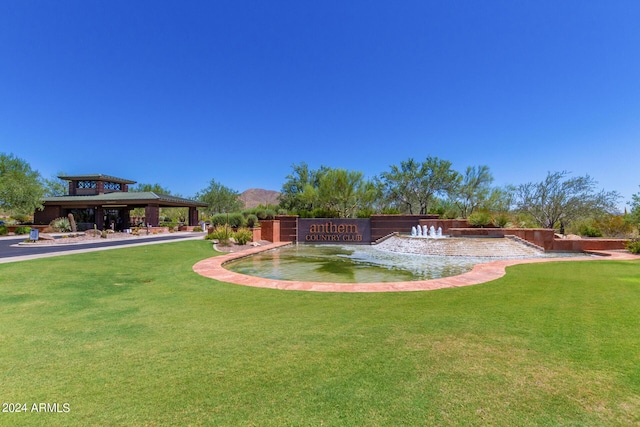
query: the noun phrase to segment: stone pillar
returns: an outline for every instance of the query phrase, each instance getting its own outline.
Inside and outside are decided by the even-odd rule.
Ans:
[[[131,212],[131,208],[126,208],[122,210],[123,214],[122,218],[123,222],[123,229],[127,229],[131,228],[131,218],[130,214]]]
[[[280,230],[280,220],[261,220],[260,222],[261,228],[260,226],[261,232],[261,238],[273,242],[271,243],[276,243],[281,241],[280,236],[281,231]]]
[[[104,209],[101,207],[97,207],[95,210],[95,220],[96,228],[101,231],[104,227]]]
[[[145,208],[145,221],[148,226],[158,226],[159,224],[159,205],[155,204],[157,205],[147,205]]]
[[[188,220],[188,225],[191,226],[195,226],[199,225],[198,222],[198,212],[196,207],[189,207]]]

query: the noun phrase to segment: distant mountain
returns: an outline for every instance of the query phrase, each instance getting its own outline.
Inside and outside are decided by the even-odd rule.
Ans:
[[[249,189],[241,193],[239,197],[241,201],[245,206],[245,208],[250,209],[258,206],[259,205],[277,205],[279,202],[278,198],[280,194],[279,192],[273,190],[257,189]]]

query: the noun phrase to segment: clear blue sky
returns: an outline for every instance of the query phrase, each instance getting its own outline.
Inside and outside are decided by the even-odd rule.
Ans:
[[[497,186],[543,180],[548,171],[571,171],[574,176],[590,174],[603,189],[620,191],[626,203],[640,188],[640,1],[538,1],[276,1],[36,1],[25,0],[0,2],[0,152],[14,153],[48,178],[59,172],[70,174],[101,173],[148,183],[158,183],[183,196],[193,196],[213,179],[240,192],[252,187],[279,190],[293,164],[307,162],[313,169],[323,165],[361,171],[370,178],[409,158],[420,160],[432,155],[451,161],[458,172],[471,165],[489,165]]]

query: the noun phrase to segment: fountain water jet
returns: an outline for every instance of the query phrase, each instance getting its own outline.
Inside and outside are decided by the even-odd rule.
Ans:
[[[434,238],[432,239],[440,238],[444,238],[448,236],[443,236],[442,231],[442,227],[440,227],[436,230],[434,226],[420,225],[412,226],[411,231],[411,237],[428,238]]]

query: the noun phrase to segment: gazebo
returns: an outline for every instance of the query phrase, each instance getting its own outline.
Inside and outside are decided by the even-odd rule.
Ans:
[[[43,203],[43,209],[34,212],[34,224],[44,225],[59,217],[65,217],[72,213],[79,229],[97,228],[101,229],[112,228],[116,230],[127,229],[131,227],[131,210],[138,208],[144,208],[146,225],[155,226],[159,225],[161,207],[179,207],[188,208],[188,225],[193,226],[198,224],[198,207],[206,207],[208,204],[189,199],[151,192],[128,192],[129,185],[137,183],[135,181],[99,174],[92,175],[62,176],[57,177],[69,182],[69,188],[68,195],[44,198]]]

